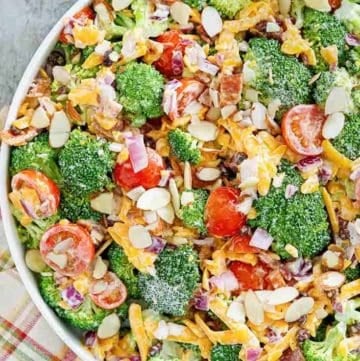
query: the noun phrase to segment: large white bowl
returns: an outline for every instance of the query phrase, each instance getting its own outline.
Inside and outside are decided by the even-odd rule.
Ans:
[[[82,345],[79,335],[70,328],[60,319],[55,314],[44,301],[40,295],[34,275],[26,266],[24,258],[24,249],[18,237],[14,221],[10,211],[8,198],[9,184],[8,170],[9,152],[9,148],[6,144],[2,144],[0,158],[0,206],[6,235],[12,257],[23,282],[32,300],[48,323],[62,340],[76,353],[78,357],[84,361],[95,361],[95,358]],[[6,127],[9,127],[13,120],[15,120],[18,110],[32,82],[38,71],[45,61],[56,42],[65,20],[90,3],[90,0],[79,0],[70,8],[51,30],[37,50],[25,71],[23,76],[18,86],[12,101],[6,123]]]

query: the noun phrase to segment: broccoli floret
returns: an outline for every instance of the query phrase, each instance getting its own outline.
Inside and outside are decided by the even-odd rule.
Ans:
[[[201,355],[201,351],[198,345],[182,343],[180,343],[181,348],[187,353],[186,357],[187,357],[186,359],[190,361],[201,361],[202,359]]]
[[[93,330],[97,328],[103,320],[110,312],[97,307],[87,295],[84,301],[77,309],[63,309],[59,304],[62,300],[60,291],[57,287],[54,279],[53,274],[41,274],[39,278],[39,290],[44,300],[55,312],[59,317],[64,319],[72,326],[85,330]]]
[[[61,150],[59,154],[59,164],[64,180],[65,187],[67,192],[72,192],[80,196],[86,195],[92,192],[98,191],[102,189],[111,182],[108,174],[111,172],[113,164],[113,156],[109,149],[108,143],[101,139],[97,139],[88,133],[76,129],[72,131],[69,139],[65,145]]]
[[[143,29],[145,37],[156,37],[160,35],[168,29],[169,23],[167,19],[161,20],[156,19],[152,18],[151,5],[150,1],[144,0],[134,0],[131,5],[133,12],[135,18],[136,26]]]
[[[349,158],[353,160],[357,159],[360,155],[360,137],[358,136],[360,133],[360,115],[358,114],[347,115],[344,126],[340,134],[334,139],[333,139],[332,143],[337,150],[344,155]]]
[[[204,219],[204,215],[205,207],[207,200],[208,196],[208,192],[203,189],[197,189],[193,190],[186,190],[193,195],[193,200],[191,203],[184,206],[180,209],[181,218],[186,227],[192,228],[196,228],[201,234],[205,234],[207,231]]]
[[[357,75],[360,71],[360,47],[354,47],[356,48],[352,48],[346,53],[347,57],[345,63],[346,68],[351,75]]]
[[[101,213],[98,212],[91,208],[89,195],[79,196],[74,193],[67,193],[63,192],[61,197],[60,208],[61,218],[64,218],[74,222],[81,219],[86,220],[90,220],[99,221],[101,218]]]
[[[185,3],[191,7],[196,9],[201,10],[207,5],[207,0],[184,0],[184,4]]]
[[[296,19],[295,26],[300,29],[301,27],[302,29],[304,18],[304,12],[305,4],[304,0],[292,0],[291,3],[291,8],[290,13],[292,17],[292,18]]]
[[[241,347],[241,345],[225,345],[217,344],[213,346],[211,350],[210,361],[238,361],[239,359],[239,354]]]
[[[71,73],[79,79],[84,79],[95,78],[98,71],[99,71],[100,67],[98,66],[88,69],[83,68],[81,65],[76,64],[76,65],[73,66],[71,70]]]
[[[38,249],[40,241],[42,237],[46,230],[59,221],[61,219],[57,213],[56,214],[44,219],[33,219],[31,223],[23,227],[19,222],[17,222],[17,229],[19,237],[21,242],[25,244],[26,248],[33,249]],[[22,215],[20,211],[14,207],[11,207],[11,211],[17,221],[20,221]]]
[[[249,41],[249,50],[245,56],[245,63],[244,67],[248,67],[250,73],[254,74],[246,80],[246,85],[256,89],[259,93],[259,100],[266,105],[277,98],[281,103],[280,112],[276,115],[279,117],[283,112],[296,105],[310,103],[311,101],[311,92],[308,83],[311,78],[311,72],[297,58],[283,54],[280,49],[280,44],[275,40],[260,38],[254,38]]]
[[[80,53],[79,49],[75,47],[75,45],[70,43],[66,44],[61,42],[58,42],[55,46],[53,52],[58,52],[58,54],[62,56],[65,60],[63,64],[59,64],[57,61],[57,65],[62,65],[75,63],[74,62],[75,59],[80,59],[76,56]],[[56,53],[53,55],[57,55]],[[51,53],[50,56],[52,55]]]
[[[25,169],[32,169],[40,171],[59,184],[61,184],[61,174],[57,164],[58,152],[49,145],[48,133],[42,133],[24,146],[16,147],[12,148],[10,160],[10,175],[13,176],[17,173]]]
[[[344,274],[346,276],[346,280],[349,282],[353,281],[360,278],[360,265],[358,264],[357,266],[353,267],[351,266],[345,269]]]
[[[272,186],[267,195],[259,198],[254,204],[257,215],[255,219],[248,221],[252,227],[259,227],[267,230],[274,239],[272,246],[273,250],[284,259],[289,258],[289,255],[285,249],[286,244],[290,244],[297,248],[301,256],[310,258],[315,256],[325,248],[330,240],[329,224],[327,214],[321,194],[319,191],[309,194],[303,194],[299,191],[289,199],[285,199],[285,192],[287,185],[293,185],[300,188],[303,180],[299,173],[287,162],[284,161],[279,168],[279,172],[287,174],[280,189]]]
[[[354,86],[354,80],[344,68],[340,68],[335,71],[329,72],[331,71],[322,72],[318,80],[316,81],[314,91],[314,99],[316,103],[324,107],[327,98],[329,94],[334,87],[343,87],[347,92],[350,99],[351,93]],[[352,110],[352,105],[350,105],[349,110]]]
[[[185,245],[174,249],[170,248],[166,248],[160,254],[155,264],[156,276],[141,274],[139,278],[139,286],[142,297],[148,305],[151,308],[158,312],[174,316],[181,316],[185,315],[190,300],[200,279],[200,275],[198,265],[198,254],[189,246]]]
[[[346,324],[347,325],[351,325],[355,324],[360,323],[360,298],[356,298],[356,299],[347,300],[345,307],[345,308],[342,312],[338,312],[335,314],[335,318],[338,322],[342,322]]]
[[[322,57],[320,53],[321,48],[322,48],[334,45],[337,47],[339,64],[342,65],[345,60],[345,53],[346,45],[345,40],[346,30],[339,20],[329,13],[323,12],[308,8],[305,8],[304,15],[303,34],[305,39],[311,43],[316,55],[317,63],[315,68],[317,71],[322,70],[328,70],[328,65]]]
[[[238,12],[242,9],[248,4],[250,3],[250,0],[209,0],[209,4],[217,9],[222,16],[226,17],[231,19],[235,17]]]
[[[133,63],[128,64],[123,72],[117,74],[116,79],[116,87],[119,93],[119,101],[123,106],[127,116],[132,122],[132,126],[141,126],[146,123],[147,118],[155,118],[160,116],[163,114],[162,105],[162,98],[164,87],[164,78],[158,71],[151,66],[146,64],[133,62]]]
[[[174,130],[171,130],[168,134],[168,141],[171,148],[172,153],[180,160],[184,162],[188,160],[191,164],[195,165],[199,163],[201,159],[201,153],[198,147],[198,141],[194,138],[188,133],[178,128]]]
[[[164,358],[159,355],[154,355],[156,356],[150,357],[148,361],[181,361],[181,359],[177,357],[165,358]]]
[[[124,251],[121,247],[114,243],[110,247],[108,252],[109,266],[112,271],[122,280],[127,288],[128,296],[134,298],[139,298],[140,294],[138,276],[133,266],[129,261]]]
[[[353,88],[352,92],[351,93],[351,100],[353,104],[353,108],[355,111],[359,111],[360,109],[360,88]]]
[[[346,326],[342,323],[338,323],[337,325],[329,330],[324,341],[318,341],[306,340],[303,344],[303,352],[304,356],[307,361],[335,361],[335,350],[340,341],[342,341],[346,336]]]
[[[335,17],[341,21],[349,32],[357,36],[360,36],[360,4],[354,3],[356,2],[346,0],[342,0],[341,5],[334,13]]]

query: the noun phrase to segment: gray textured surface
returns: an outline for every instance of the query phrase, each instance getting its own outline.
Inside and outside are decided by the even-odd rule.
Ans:
[[[0,0],[0,101],[0,108],[4,105],[10,102],[13,94],[25,68],[38,46],[51,28],[61,16],[76,0]]]

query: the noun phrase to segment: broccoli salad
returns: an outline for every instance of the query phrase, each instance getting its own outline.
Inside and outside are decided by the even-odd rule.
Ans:
[[[0,132],[0,140],[11,146],[9,199],[20,241],[24,244],[26,265],[35,273],[42,298],[64,322],[83,335],[84,346],[100,361],[360,361],[360,5],[354,0],[309,1],[257,0],[94,0],[92,4],[66,20],[57,42],[31,86],[9,129]]]

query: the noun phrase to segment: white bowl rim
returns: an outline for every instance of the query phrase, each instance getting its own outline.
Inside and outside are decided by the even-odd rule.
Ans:
[[[42,298],[39,292],[35,278],[31,271],[27,268],[24,258],[24,248],[18,237],[14,221],[10,211],[8,196],[8,186],[9,182],[8,175],[9,146],[2,142],[0,156],[0,206],[5,233],[11,254],[22,281],[27,291],[35,305],[51,327],[67,346],[83,361],[95,361],[95,357],[83,346],[78,336],[68,327],[55,314]],[[17,112],[33,80],[54,46],[63,27],[65,20],[92,2],[91,0],[78,0],[61,18],[50,31],[41,44],[33,56],[24,73],[19,83],[11,103],[5,126],[5,128],[9,128],[12,121],[16,119]]]

